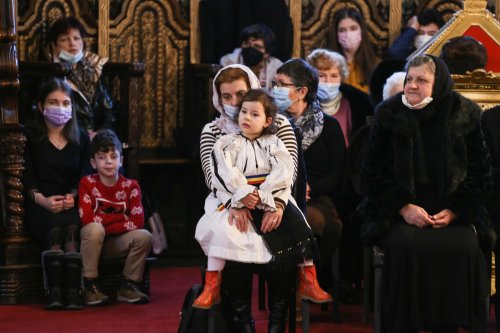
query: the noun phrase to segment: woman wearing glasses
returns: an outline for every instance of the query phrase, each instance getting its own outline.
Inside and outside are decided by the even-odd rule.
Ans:
[[[262,251],[269,251],[272,257],[271,262],[264,268],[269,290],[269,306],[270,310],[268,328],[269,332],[285,332],[289,297],[295,281],[294,271],[297,264],[305,259],[311,259],[315,243],[314,237],[302,214],[290,198],[284,210],[282,219],[272,231],[262,236],[266,246]],[[229,210],[229,220],[236,224],[238,229],[252,222],[251,206],[255,206],[260,199],[251,194],[240,200],[246,206],[237,210],[221,200],[212,186],[211,161],[211,154],[216,140],[224,135],[240,132],[237,121],[241,100],[250,89],[260,88],[260,82],[253,72],[244,65],[234,64],[223,68],[215,75],[213,86],[213,105],[221,113],[219,117],[204,127],[201,137],[201,161],[207,185],[212,192],[205,202],[205,210],[219,208]],[[227,296],[234,318],[237,332],[255,332],[254,324],[251,313],[251,293],[252,277],[255,267],[246,263],[227,262],[222,275],[224,290],[222,294]],[[300,287],[299,292],[302,298],[318,302],[329,302],[332,298],[319,287],[311,260],[309,260],[300,265],[299,273]],[[276,135],[282,140],[290,153],[294,163],[293,170],[297,169],[297,145],[294,132],[287,118],[282,115],[277,115],[275,122],[277,129]]]
[[[338,121],[322,112],[321,107],[317,99],[318,81],[318,73],[316,69],[301,59],[291,59],[282,65],[277,71],[274,84],[273,93],[280,112],[293,120],[295,126],[301,130],[303,138],[301,144],[305,162],[308,187],[306,218],[314,233],[325,241],[320,242],[320,246],[322,267],[328,267],[327,263],[338,244],[342,227],[333,198],[340,190],[343,174],[346,149],[343,133]]]

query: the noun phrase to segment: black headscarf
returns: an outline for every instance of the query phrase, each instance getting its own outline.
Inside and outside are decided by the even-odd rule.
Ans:
[[[415,118],[414,136],[415,148],[414,165],[416,172],[415,176],[417,197],[419,189],[427,194],[432,193],[435,201],[441,201],[445,196],[449,185],[447,179],[447,159],[450,139],[449,124],[449,119],[452,112],[453,104],[452,89],[453,83],[446,64],[440,59],[434,56],[430,55],[436,66],[432,95],[433,101],[423,108],[411,111]]]

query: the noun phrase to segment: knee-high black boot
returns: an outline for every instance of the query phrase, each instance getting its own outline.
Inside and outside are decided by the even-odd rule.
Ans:
[[[82,293],[82,259],[80,253],[75,252],[71,252],[64,255],[64,270],[65,292],[65,308],[68,310],[79,310],[83,308]]]
[[[291,296],[291,291],[296,279],[295,270],[290,271],[267,271],[267,279],[269,291],[269,299],[268,301],[269,309],[268,333],[284,333],[286,329],[286,321],[288,312],[290,296]]]
[[[235,326],[235,331],[242,333],[255,333],[255,325],[251,313],[252,274],[253,274],[251,266],[247,264],[234,263],[225,267],[222,277],[222,283],[223,295],[228,299],[233,317],[233,322]]]
[[[44,283],[44,286],[46,298],[46,303],[45,308],[48,310],[58,310],[63,308],[63,294],[62,296],[63,288],[63,251],[59,250],[49,250],[42,253],[42,259]]]

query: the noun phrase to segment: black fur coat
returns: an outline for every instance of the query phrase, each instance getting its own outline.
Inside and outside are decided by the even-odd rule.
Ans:
[[[419,167],[419,153],[416,148],[413,111],[401,106],[401,94],[399,94],[379,105],[376,111],[376,120],[371,131],[369,144],[362,170],[362,182],[365,199],[361,207],[364,223],[362,230],[362,238],[367,243],[374,243],[388,231],[393,224],[403,221],[398,211],[407,204],[415,202],[415,187],[419,179],[425,178]],[[495,236],[489,225],[489,219],[484,208],[484,203],[492,191],[493,182],[490,156],[486,147],[480,125],[480,108],[473,102],[452,91],[448,101],[453,104],[446,107],[448,115],[434,118],[448,133],[446,143],[442,150],[443,166],[443,182],[444,186],[440,209],[450,209],[459,217],[451,223],[474,224],[484,247],[491,247],[491,242],[495,242]]]

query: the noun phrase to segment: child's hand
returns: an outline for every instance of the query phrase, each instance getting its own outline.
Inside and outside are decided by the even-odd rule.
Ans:
[[[65,197],[61,195],[57,195],[46,197],[45,198],[42,194],[38,200],[38,204],[47,210],[56,213],[60,212],[63,208],[63,201]]]
[[[252,219],[251,213],[250,213],[249,209],[245,208],[239,209],[234,209],[232,207],[229,211],[229,215],[228,220],[229,224],[231,225],[235,224],[237,228],[240,232],[244,232],[248,231],[249,224]]]
[[[256,189],[255,191],[249,194],[242,199],[241,200],[242,203],[249,209],[255,209],[256,205],[260,202],[260,198]]]
[[[277,207],[279,208],[274,212],[269,211],[265,212],[263,217],[262,220],[261,230],[263,233],[267,233],[272,231],[276,229],[280,226],[282,219],[283,214],[283,210],[281,207]]]
[[[63,206],[62,209],[65,210],[73,208],[75,205],[74,197],[72,194],[68,193],[64,198],[63,202]]]

